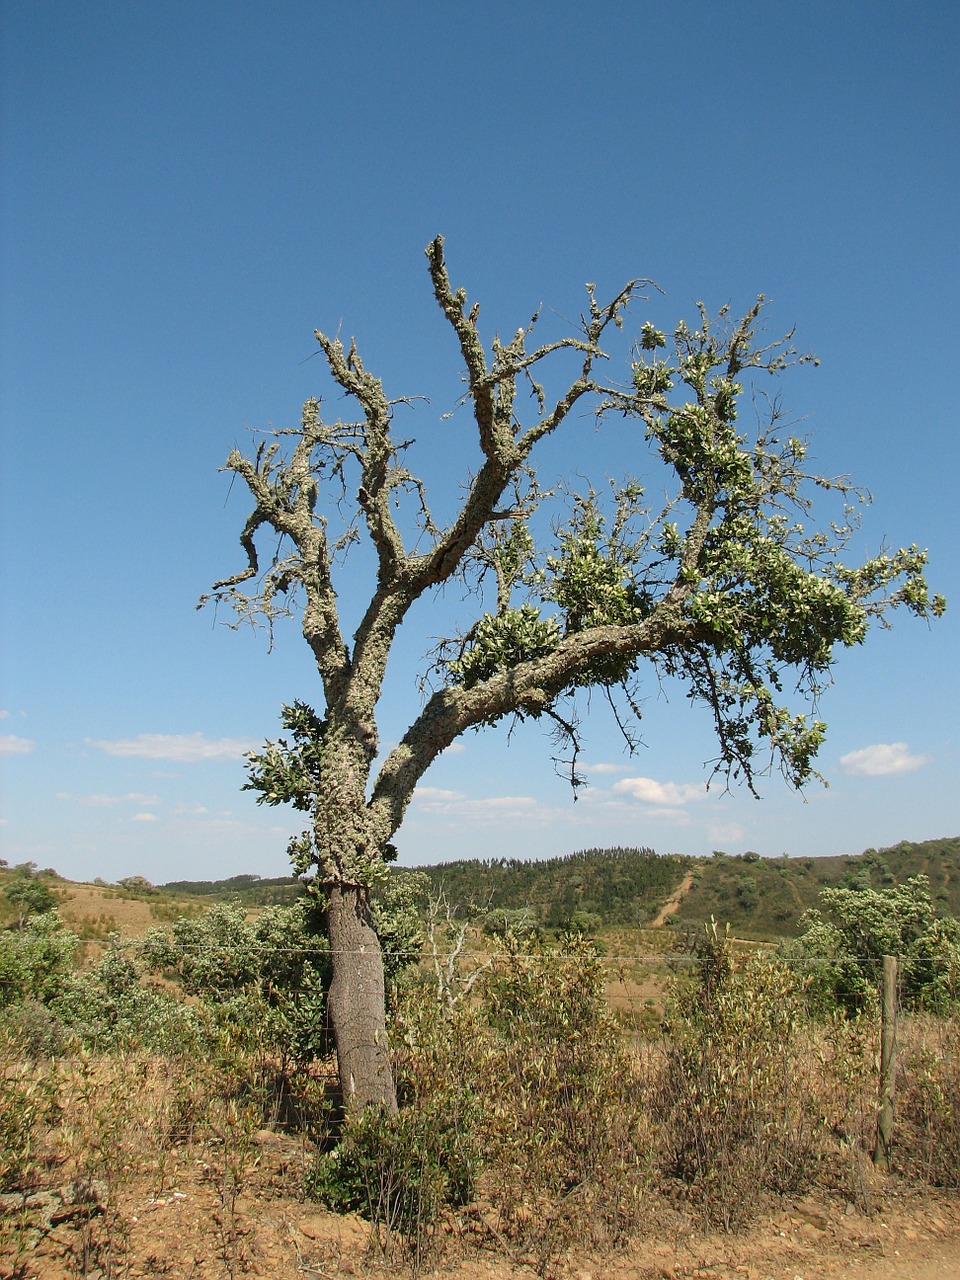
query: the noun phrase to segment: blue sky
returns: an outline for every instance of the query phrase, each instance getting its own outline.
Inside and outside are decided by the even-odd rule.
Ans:
[[[582,309],[584,280],[610,295],[634,274],[654,278],[665,292],[650,314],[668,329],[701,298],[713,309],[768,295],[770,331],[792,328],[823,363],[787,378],[783,389],[825,473],[849,472],[875,496],[854,550],[918,543],[931,551],[931,582],[954,606],[933,628],[905,618],[842,658],[821,710],[831,729],[820,762],[832,786],[797,796],[771,777],[758,800],[703,789],[714,747],[706,717],[648,687],[641,750],[629,759],[601,707],[585,723],[590,787],[577,803],[550,764],[550,744],[534,726],[469,736],[432,767],[397,839],[404,864],[467,856],[548,856],[594,845],[645,844],[664,852],[834,853],[958,832],[958,413],[958,10],[955,4],[502,4],[161,3],[152,5],[33,0],[2,8],[2,222],[0,750],[3,855],[83,879],[141,873],[156,881],[286,871],[285,842],[297,823],[244,794],[242,751],[275,734],[281,701],[320,698],[303,640],[289,627],[268,656],[262,636],[231,632],[193,604],[215,579],[239,568],[244,496],[217,470],[250,428],[295,424],[305,397],[328,392],[312,330],[344,328],[391,395],[428,393],[432,400],[409,411],[410,433],[428,436],[457,394],[457,352],[431,298],[422,249],[442,231],[453,278],[481,302],[481,332],[511,333],[540,304],[557,331]],[[436,630],[429,607],[406,626],[384,706],[383,738],[396,740],[417,707],[416,660]],[[579,429],[550,458],[557,471],[584,475],[595,452]],[[463,475],[457,440],[447,460],[430,457],[439,483]],[[603,457],[603,465],[638,471],[643,459]]]

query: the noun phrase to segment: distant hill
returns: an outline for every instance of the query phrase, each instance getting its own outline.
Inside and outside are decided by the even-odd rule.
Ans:
[[[590,849],[540,861],[497,859],[453,862],[419,868],[427,875],[435,892],[442,890],[452,908],[462,914],[470,911],[498,909],[515,910],[530,909],[544,928],[561,928],[569,925],[575,914],[594,918],[599,926],[639,925],[653,919],[666,899],[679,887],[692,861],[679,855],[658,856],[651,848]]]
[[[960,916],[960,838],[948,838],[915,843],[905,841],[891,848],[867,850],[855,856],[764,859],[749,853],[735,856],[716,853],[712,858],[698,860],[693,886],[676,915],[677,924],[707,921],[711,915],[722,921],[730,921],[735,930],[747,936],[763,938],[797,934],[802,912],[817,905],[821,889],[832,886],[884,888],[923,873],[930,879],[931,892],[945,914]]]
[[[302,890],[300,882],[292,876],[264,878],[254,874],[241,874],[223,880],[215,881],[174,881],[158,886],[162,891],[172,894],[232,901],[249,906],[263,906],[289,903],[295,900]]]
[[[764,939],[797,934],[802,913],[816,904],[823,887],[841,885],[881,888],[923,872],[930,878],[932,893],[945,913],[960,917],[960,837],[915,843],[903,842],[889,849],[869,850],[854,856],[765,859],[754,853],[730,855],[718,851],[710,859],[656,854],[650,849],[595,849],[537,862],[501,859],[449,863],[423,868],[436,892],[442,888],[448,902],[462,913],[478,909],[531,910],[543,927],[554,928],[568,925],[577,913],[598,918],[599,927],[642,926],[651,923],[664,903],[692,872],[693,881],[672,918],[674,925],[696,925],[713,917],[731,924],[740,935]]]
[[[443,893],[452,909],[462,917],[492,910],[527,910],[543,928],[556,929],[574,924],[589,931],[649,926],[667,901],[675,902],[688,877],[691,883],[668,922],[672,927],[692,927],[713,917],[730,924],[740,936],[767,939],[797,934],[802,913],[817,904],[820,891],[826,886],[843,885],[882,888],[921,873],[928,876],[934,897],[943,912],[960,918],[960,836],[916,843],[907,842],[853,856],[766,859],[754,853],[731,855],[718,851],[711,857],[662,856],[647,848],[590,849],[541,861],[497,858],[446,863],[419,868],[428,877],[433,894]],[[84,919],[91,932],[104,935],[112,928],[133,925],[126,917],[140,901],[145,922],[172,919],[181,914],[191,914],[216,901],[234,901],[250,908],[293,901],[302,890],[293,876],[268,878],[248,874],[217,881],[177,881],[154,887],[134,876],[119,886],[87,886],[87,898],[75,886],[48,873],[69,914]],[[0,893],[16,871],[0,871]]]

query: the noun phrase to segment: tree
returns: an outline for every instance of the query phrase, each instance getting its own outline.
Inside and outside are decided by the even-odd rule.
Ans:
[[[332,379],[358,410],[355,421],[325,421],[319,398],[306,401],[299,428],[272,432],[249,458],[234,449],[224,467],[244,480],[254,504],[240,537],[248,565],[204,597],[232,607],[238,625],[296,613],[321,678],[323,713],[300,700],[282,710],[285,735],[250,757],[249,785],[267,805],[289,803],[308,816],[308,828],[289,847],[295,869],[325,889],[333,969],[330,1009],[346,1106],[396,1105],[386,1038],[381,955],[369,903],[416,785],[431,762],[466,730],[511,717],[543,719],[572,746],[571,777],[576,784],[576,691],[597,687],[618,704],[627,737],[636,676],[645,662],[658,680],[675,676],[712,714],[719,746],[716,770],[753,788],[755,776],[777,765],[795,787],[810,779],[826,726],[784,705],[783,686],[788,676],[801,700],[814,700],[829,676],[833,647],[861,643],[870,623],[900,605],[922,618],[943,611],[923,579],[926,554],[913,546],[850,568],[841,559],[862,496],[845,481],[806,473],[804,442],[787,434],[780,405],[751,389],[764,410],[750,435],[737,426],[739,403],[757,377],[810,361],[787,338],[763,346],[757,337],[763,297],[736,323],[725,308],[713,322],[701,303],[696,325],[678,324],[671,341],[649,321],[639,327],[627,382],[600,379],[606,344],[648,282],[633,280],[605,306],[587,285],[588,309],[577,332],[534,346],[538,317],[486,350],[465,291],[451,285],[441,236],[426,248],[434,298],[459,347],[477,460],[448,523],[433,516],[425,482],[405,465],[408,445],[393,428],[398,404],[364,365],[355,344],[315,331]],[[617,416],[631,423],[673,481],[664,504],[652,505],[632,478],[579,494],[541,488],[536,467],[543,445],[586,405],[602,425]],[[374,774],[379,744],[377,706],[396,633],[414,605],[456,578],[477,607],[466,625],[432,652],[422,709]],[[354,543],[364,535],[377,561],[367,604],[351,642],[343,635],[334,581]],[[846,512],[840,522],[807,529],[817,488],[838,494]],[[559,375],[573,360],[556,395],[540,379]],[[270,536],[269,563],[261,565],[257,540]]]
[[[53,910],[58,906],[58,897],[35,871],[32,864],[24,864],[16,869],[19,874],[6,885],[3,891],[5,899],[18,911],[18,927],[22,932],[27,921],[31,918]]]
[[[804,932],[790,950],[810,959],[811,998],[820,1005],[838,1003],[854,1013],[876,1000],[880,987],[884,955],[900,958],[900,997],[913,1007],[923,1002],[935,1008],[955,1003],[960,972],[960,923],[951,917],[938,915],[931,897],[929,879],[923,874],[875,891],[871,886],[840,886],[821,890],[822,909],[808,910],[802,917]]]

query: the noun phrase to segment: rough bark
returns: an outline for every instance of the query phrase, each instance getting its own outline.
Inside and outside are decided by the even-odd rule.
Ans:
[[[396,1115],[397,1104],[387,1040],[385,1017],[385,986],[381,947],[371,922],[367,892],[362,887],[340,883],[331,887],[328,912],[328,929],[332,958],[333,979],[328,998],[328,1007],[334,1034],[344,1106],[348,1112],[357,1112],[369,1105],[376,1105]]]

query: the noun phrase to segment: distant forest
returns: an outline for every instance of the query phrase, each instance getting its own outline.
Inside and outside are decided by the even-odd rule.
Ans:
[[[712,917],[729,923],[744,937],[769,938],[797,934],[802,913],[817,904],[820,891],[829,886],[883,888],[922,873],[929,878],[932,896],[944,913],[960,917],[960,836],[866,850],[857,856],[764,858],[753,851],[735,855],[716,850],[711,857],[662,856],[647,848],[589,849],[540,861],[500,858],[452,862],[417,868],[428,880],[432,896],[442,894],[454,913],[464,918],[495,911],[526,912],[530,921],[550,931],[575,925],[585,930],[648,925],[689,875],[693,881],[670,920],[671,927],[694,926]],[[159,887],[171,894],[232,900],[252,907],[292,901],[304,889],[293,877],[261,878],[255,875],[238,875],[222,881],[176,881]]]

